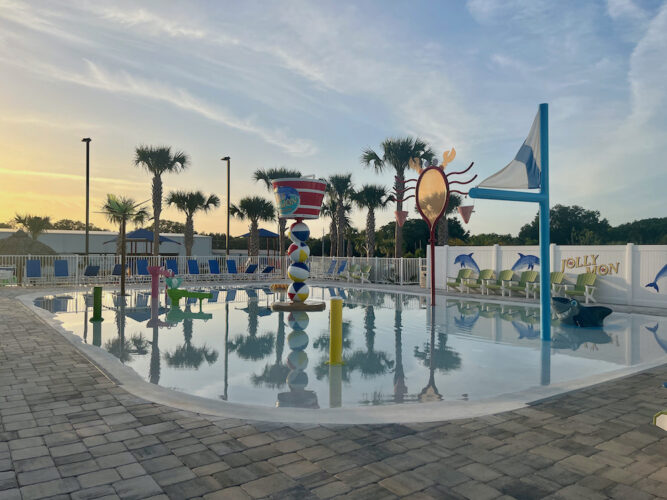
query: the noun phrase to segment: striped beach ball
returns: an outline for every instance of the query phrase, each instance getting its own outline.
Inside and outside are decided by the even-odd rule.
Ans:
[[[309,274],[309,270],[307,264],[298,262],[291,264],[288,268],[288,276],[292,281],[297,282],[303,282],[308,278]]]
[[[306,330],[308,326],[309,322],[309,318],[307,313],[303,311],[294,311],[289,314],[287,321],[289,326],[294,330]]]
[[[307,284],[303,282],[294,282],[289,286],[288,291],[288,298],[294,302],[303,302],[308,298],[309,294],[309,288]]]
[[[295,243],[305,242],[309,237],[310,233],[309,227],[305,223],[301,222],[296,222],[290,226],[289,233],[289,237],[292,242]]]
[[[305,370],[308,365],[308,357],[305,351],[291,351],[287,358],[287,365],[290,369],[295,370]]]
[[[297,263],[303,263],[307,261],[310,255],[310,250],[307,244],[301,242],[299,243],[294,243],[289,246],[287,252],[292,262]]]

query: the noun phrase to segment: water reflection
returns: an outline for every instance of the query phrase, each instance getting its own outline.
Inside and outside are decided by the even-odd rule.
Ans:
[[[309,317],[306,312],[294,311],[289,314],[288,323],[292,330],[287,338],[290,349],[287,359],[287,365],[290,370],[287,375],[286,380],[289,391],[277,394],[276,407],[293,407],[319,409],[317,395],[314,391],[306,389],[309,381],[306,371],[308,364],[308,356],[305,350],[310,340],[306,332],[309,322]]]
[[[188,304],[182,314],[184,343],[172,352],[167,352],[163,355],[168,366],[178,368],[189,368],[198,369],[205,360],[210,365],[216,362],[218,358],[218,351],[208,348],[205,344],[198,348],[192,344],[193,328],[193,319],[197,319],[202,313],[192,313]],[[171,311],[166,315],[169,318]]]
[[[284,312],[277,312],[278,322],[275,343],[275,358],[273,363],[265,365],[263,372],[259,375],[253,374],[251,379],[254,386],[265,386],[271,388],[281,388],[285,386],[287,376],[290,370],[288,366],[283,363],[283,354],[286,330],[285,332]]]
[[[246,308],[240,309],[245,311],[248,315],[248,335],[239,334],[228,343],[230,352],[234,352],[241,358],[254,361],[263,359],[273,351],[274,345],[274,338],[271,334],[257,335],[258,331],[258,320],[260,312],[263,309],[256,300],[249,300]]]
[[[394,361],[390,359],[389,355],[382,351],[376,351],[374,347],[376,334],[374,306],[366,306],[364,313],[364,322],[365,350],[356,350],[350,357],[349,362],[352,370],[359,369],[363,377],[368,378],[372,378],[386,373],[392,370],[394,366]]]

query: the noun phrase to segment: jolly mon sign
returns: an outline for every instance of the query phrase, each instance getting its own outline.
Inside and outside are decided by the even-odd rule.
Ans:
[[[592,273],[600,275],[618,274],[619,270],[620,262],[602,264],[598,262],[599,255],[593,254],[575,257],[570,257],[562,259],[561,272],[565,272],[567,269],[586,268],[586,273]]]

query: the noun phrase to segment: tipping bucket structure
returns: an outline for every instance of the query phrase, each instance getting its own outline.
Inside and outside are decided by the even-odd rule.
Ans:
[[[288,235],[292,243],[288,250],[291,263],[288,269],[288,276],[292,281],[287,292],[290,302],[276,302],[272,307],[276,310],[322,310],[326,307],[324,302],[306,302],[309,295],[309,288],[306,283],[310,270],[309,260],[310,252],[306,242],[310,234],[310,230],[303,220],[318,219],[327,185],[326,181],[312,178],[286,178],[273,180],[274,192],[280,218],[297,220],[289,228]]]

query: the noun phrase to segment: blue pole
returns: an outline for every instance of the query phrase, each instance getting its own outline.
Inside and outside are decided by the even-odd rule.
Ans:
[[[468,195],[472,198],[524,202],[535,202],[539,204],[540,279],[541,339],[545,341],[551,341],[551,323],[550,244],[549,181],[548,115],[548,104],[543,103],[539,105],[540,121],[540,161],[541,165],[540,192],[536,193],[498,189],[476,188],[471,188]]]
[[[548,122],[548,104],[543,103],[539,105],[540,119],[540,144],[541,182],[539,209],[540,275],[541,322],[541,337],[543,341],[551,341],[551,325],[550,260],[550,218],[549,195],[549,165]]]

